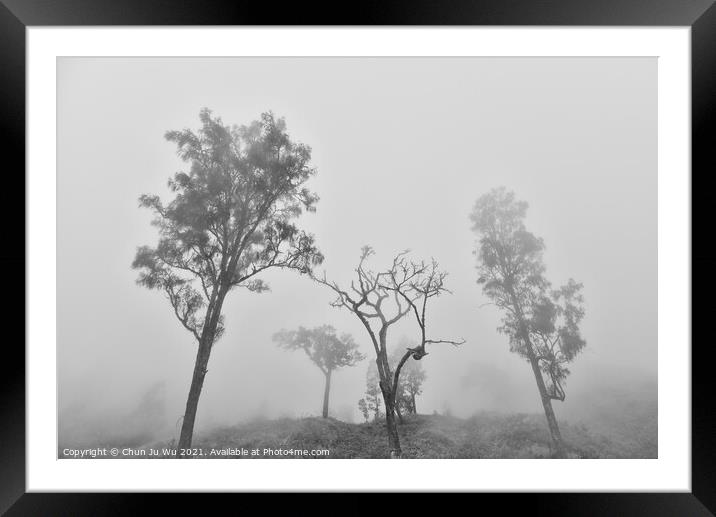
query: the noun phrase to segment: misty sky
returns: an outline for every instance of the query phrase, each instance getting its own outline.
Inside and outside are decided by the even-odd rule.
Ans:
[[[418,406],[419,412],[445,411],[464,416],[480,410],[542,412],[529,364],[509,352],[506,336],[496,333],[500,315],[487,301],[476,282],[473,235],[468,217],[477,196],[503,184],[529,203],[527,227],[546,241],[547,277],[557,286],[571,277],[583,283],[587,312],[582,327],[588,346],[571,367],[566,402],[554,404],[558,417],[585,404],[582,396],[657,376],[657,120],[656,59],[646,58],[63,58],[58,60],[58,173],[57,188],[58,368],[60,409],[94,413],[131,411],[150,387],[162,382],[167,394],[166,416],[172,426],[183,413],[197,345],[179,323],[162,293],[137,286],[131,264],[137,247],[158,240],[149,210],[138,208],[138,195],[155,192],[168,201],[167,178],[185,167],[163,135],[167,129],[198,128],[198,110],[208,106],[227,123],[247,124],[268,110],[286,118],[291,137],[311,146],[317,174],[308,184],[321,197],[316,213],[303,215],[299,225],[314,233],[326,260],[319,270],[341,283],[350,278],[362,245],[371,244],[377,252],[370,262],[377,268],[388,264],[396,252],[410,247],[416,259],[434,257],[449,274],[447,285],[454,295],[437,298],[428,317],[432,338],[465,338],[464,346],[435,345],[423,362],[428,375]],[[259,414],[297,416],[320,415],[323,377],[304,354],[281,351],[270,338],[278,329],[329,324],[354,336],[369,357],[374,352],[360,322],[349,312],[329,307],[333,292],[293,272],[274,271],[264,276],[273,289],[263,295],[235,289],[225,302],[226,334],[214,347],[199,406],[197,428],[233,422]],[[334,374],[330,409],[339,417],[360,419],[356,405],[365,388],[367,361]],[[395,347],[402,336],[418,336],[413,321],[393,327],[389,342]]]

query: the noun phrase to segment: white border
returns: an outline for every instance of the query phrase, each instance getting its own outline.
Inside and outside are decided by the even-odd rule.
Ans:
[[[690,354],[690,29],[686,27],[662,28],[247,28],[27,28],[28,125],[27,130],[28,243],[29,271],[27,287],[27,491],[130,491],[342,490],[611,491],[690,491]],[[387,460],[277,461],[145,460],[56,460],[56,294],[55,169],[56,60],[58,56],[150,56],[658,56],[658,247],[659,315],[659,377],[658,460]]]

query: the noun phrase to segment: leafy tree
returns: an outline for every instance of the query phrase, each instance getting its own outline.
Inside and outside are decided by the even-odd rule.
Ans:
[[[366,260],[375,253],[369,246],[364,246],[356,270],[357,277],[347,289],[327,280],[325,274],[322,279],[314,277],[318,282],[331,288],[337,296],[332,306],[347,309],[358,318],[366,329],[374,348],[380,388],[385,406],[386,424],[391,458],[400,458],[401,452],[396,422],[396,397],[401,369],[408,359],[421,360],[427,353],[426,344],[445,343],[459,345],[463,341],[435,340],[427,338],[426,315],[427,301],[449,291],[444,286],[446,273],[439,270],[437,262],[426,263],[408,260],[406,252],[399,253],[387,269],[377,272],[367,269]],[[414,316],[420,335],[419,345],[406,350],[394,370],[390,365],[387,348],[388,331],[391,326],[410,314]]]
[[[563,458],[565,450],[551,401],[565,399],[564,382],[569,372],[567,366],[587,344],[580,334],[579,325],[584,315],[583,299],[580,293],[582,285],[570,279],[564,287],[554,290],[546,278],[543,257],[544,241],[526,230],[524,220],[528,204],[517,200],[514,194],[503,187],[491,191],[478,199],[471,215],[474,230],[480,235],[476,253],[478,264],[479,282],[483,287],[483,292],[503,313],[502,325],[498,329],[509,337],[510,350],[527,360],[531,366],[540,395],[551,435],[553,454]]]
[[[369,418],[369,410],[365,399],[361,398],[358,402],[358,406],[361,413],[363,417],[365,422],[368,422]]]
[[[224,332],[223,303],[228,293],[238,286],[259,294],[269,288],[257,275],[269,268],[289,268],[305,274],[322,261],[322,255],[315,246],[313,237],[298,229],[292,222],[303,210],[314,211],[318,197],[302,185],[316,172],[309,164],[311,155],[310,148],[289,139],[284,121],[267,112],[247,126],[226,126],[206,108],[200,111],[201,128],[196,132],[188,129],[166,132],[165,139],[176,144],[178,155],[189,165],[186,171],[176,173],[168,183],[174,198],[166,205],[155,195],[140,196],[140,206],[151,209],[155,215],[153,223],[159,230],[159,241],[155,247],[143,246],[138,249],[133,265],[139,272],[138,285],[161,291],[169,301],[178,320],[198,343],[196,359],[178,444],[179,448],[190,448],[198,403],[212,347]]]
[[[373,412],[373,420],[376,421],[381,418],[382,414],[381,407],[381,394],[379,382],[378,372],[375,361],[369,364],[366,376],[366,386],[365,397],[359,400],[359,408],[362,412],[364,406],[366,410],[364,414],[366,421],[368,418],[368,413]]]
[[[320,327],[309,329],[300,326],[298,330],[289,331],[283,330],[275,334],[273,338],[281,347],[287,350],[303,350],[324,375],[325,382],[322,417],[328,418],[329,398],[332,374],[335,369],[352,366],[366,357],[357,350],[358,346],[350,334],[344,334],[339,337],[332,326],[325,325]]]

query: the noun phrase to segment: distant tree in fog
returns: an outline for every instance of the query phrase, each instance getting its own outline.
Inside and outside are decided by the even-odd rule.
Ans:
[[[365,408],[364,416],[367,422],[369,413],[373,413],[373,420],[376,421],[382,416],[381,407],[381,393],[379,383],[378,373],[375,361],[369,364],[366,376],[366,389],[364,398],[360,399],[358,403],[359,408],[363,413],[363,408]]]
[[[395,412],[399,422],[403,423],[403,413],[416,413],[416,396],[422,394],[422,383],[426,376],[420,361],[406,361],[401,370],[395,390]],[[366,406],[366,400],[371,400],[370,408],[380,408],[380,399],[375,399],[380,393],[380,382],[377,372],[376,363],[370,363],[366,382],[366,398],[359,400],[359,410]],[[390,367],[394,372],[404,355],[403,349],[411,349],[408,345],[415,344],[403,341],[402,348],[398,348],[393,351],[389,358]],[[378,411],[375,416],[376,420],[380,416]]]
[[[587,344],[580,334],[579,324],[584,315],[583,299],[580,293],[582,285],[570,279],[564,286],[554,290],[546,278],[542,254],[545,242],[526,230],[524,222],[528,205],[523,201],[516,200],[514,193],[500,187],[478,198],[471,215],[474,230],[480,235],[476,253],[478,263],[478,283],[482,284],[484,294],[504,313],[500,330],[509,337],[510,349],[530,362],[540,395],[550,431],[554,457],[564,457],[565,450],[551,400],[565,400],[564,382],[569,372],[567,366]]]
[[[399,253],[387,269],[376,273],[366,268],[366,260],[375,253],[371,247],[364,246],[355,272],[357,277],[346,289],[324,278],[313,278],[318,282],[331,288],[338,295],[332,306],[347,309],[359,319],[369,335],[375,351],[380,388],[385,406],[386,424],[391,458],[400,458],[401,450],[396,421],[396,397],[401,370],[408,359],[421,360],[427,353],[426,344],[445,343],[459,345],[463,341],[436,340],[427,338],[426,313],[428,300],[448,292],[444,285],[447,274],[439,269],[437,262],[412,261],[407,259],[407,252]],[[390,365],[387,347],[389,327],[411,314],[418,326],[420,341],[416,347],[406,349],[394,370]]]
[[[358,406],[361,413],[363,417],[365,422],[368,422],[369,418],[369,412],[365,398],[361,398],[358,402]]]
[[[143,246],[138,249],[132,266],[140,271],[138,281],[139,285],[164,292],[178,320],[199,344],[178,445],[182,449],[190,447],[198,403],[212,347],[225,330],[222,309],[226,295],[237,286],[258,294],[269,288],[257,275],[269,268],[289,268],[305,274],[322,261],[322,255],[316,247],[312,236],[298,229],[292,222],[303,210],[314,211],[318,197],[302,185],[316,172],[310,165],[311,149],[305,145],[293,142],[287,133],[284,121],[267,112],[247,126],[226,126],[206,108],[200,111],[201,127],[197,133],[188,129],[166,132],[166,140],[176,143],[179,157],[189,164],[187,172],[177,172],[168,184],[175,197],[165,205],[156,194],[140,196],[140,206],[151,209],[155,215],[153,223],[159,230],[160,237],[156,247]]]
[[[286,350],[303,350],[324,375],[325,380],[322,417],[328,418],[329,399],[332,373],[337,369],[348,366],[353,366],[366,357],[358,351],[358,346],[350,334],[343,334],[339,337],[332,326],[326,325],[308,330],[303,327],[291,331],[283,330],[273,335],[273,340]]]
[[[426,374],[423,368],[423,363],[419,361],[406,361],[403,366],[396,390],[396,413],[400,422],[403,422],[402,414],[416,414],[416,397],[422,393],[422,384],[426,378]],[[399,347],[394,350],[389,359],[391,367],[395,370],[400,362],[404,354],[403,350],[409,350],[414,348],[415,343],[404,338],[399,345]]]
[[[403,368],[401,398],[408,413],[417,414],[416,397],[422,394],[422,385],[427,376],[421,362],[407,362],[404,369]]]

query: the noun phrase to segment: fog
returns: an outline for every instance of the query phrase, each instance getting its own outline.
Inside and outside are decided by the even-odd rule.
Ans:
[[[547,276],[557,286],[572,277],[584,284],[586,315],[581,328],[588,346],[570,367],[566,401],[554,404],[558,419],[596,417],[604,406],[629,399],[655,402],[657,362],[657,190],[656,59],[641,58],[61,58],[57,67],[57,283],[57,339],[60,441],[102,434],[128,435],[138,443],[159,435],[178,436],[177,422],[183,413],[196,353],[194,337],[180,326],[162,293],[139,287],[131,265],[137,246],[157,243],[150,211],[138,208],[137,196],[149,192],[170,200],[167,178],[186,167],[163,136],[166,129],[197,128],[199,109],[209,107],[227,123],[247,124],[269,110],[286,119],[291,137],[312,147],[316,174],[307,185],[321,196],[316,213],[303,215],[298,224],[313,233],[326,258],[319,270],[340,283],[350,282],[362,246],[369,243],[376,251],[369,264],[387,267],[396,252],[409,248],[415,258],[435,258],[449,274],[446,285],[454,294],[439,297],[430,308],[430,331],[434,336],[466,340],[463,346],[434,345],[422,363],[428,375],[418,402],[419,413],[446,412],[465,417],[479,411],[542,412],[530,365],[509,350],[507,337],[497,332],[501,313],[488,304],[476,282],[475,240],[467,218],[477,197],[502,184],[528,202],[527,228],[545,240]],[[261,295],[238,289],[230,293],[224,306],[226,332],[213,350],[197,414],[197,431],[260,417],[321,415],[323,376],[304,354],[281,351],[270,338],[279,329],[328,324],[353,335],[369,359],[333,375],[330,413],[341,420],[361,421],[356,402],[364,395],[366,371],[374,353],[366,332],[354,315],[330,306],[333,292],[292,271],[272,271],[264,276],[272,290]],[[389,344],[417,335],[413,322],[392,326]]]

